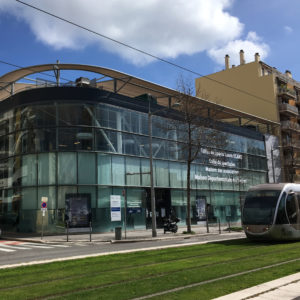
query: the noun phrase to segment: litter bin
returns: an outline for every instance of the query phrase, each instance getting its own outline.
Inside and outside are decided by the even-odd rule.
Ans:
[[[122,238],[122,227],[115,227],[115,240],[121,240]]]

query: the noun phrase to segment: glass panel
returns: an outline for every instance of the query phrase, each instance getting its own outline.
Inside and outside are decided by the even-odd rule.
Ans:
[[[54,187],[39,187],[38,190],[38,201],[37,201],[39,205],[41,205],[41,201],[42,197],[46,197],[48,198],[47,205],[47,209],[49,210],[56,209],[56,188]]]
[[[111,106],[101,104],[97,106],[96,111],[96,117],[97,121],[96,122],[96,126],[100,127],[104,127],[121,130],[121,110],[122,109]]]
[[[60,126],[70,126],[74,125],[79,126],[77,125],[84,126],[93,126],[93,121],[94,115],[93,106],[86,105],[70,104],[63,104],[58,106],[59,127]]]
[[[10,153],[21,153],[19,152],[25,153],[40,152],[51,151],[56,149],[56,129],[46,128],[42,130],[32,129],[24,131],[16,132],[14,136],[15,140],[13,140],[13,136],[10,136],[9,145]]]
[[[31,153],[36,151],[36,134],[35,130],[31,129],[26,131],[17,132],[15,136],[15,149],[16,153],[21,153],[18,151],[21,151],[23,153]]]
[[[58,137],[58,149],[61,150],[93,150],[93,129],[91,128],[59,128]]]
[[[124,134],[123,132],[122,137],[122,144],[123,150],[122,148],[122,153],[132,155],[142,155],[140,154],[142,150],[141,151],[142,144],[140,140],[140,137],[132,134]]]
[[[183,195],[184,192],[180,190],[171,190],[171,204],[172,210],[171,215],[178,217],[180,220],[179,224],[181,225],[185,225],[186,223],[186,200]]]
[[[154,161],[155,167],[155,178],[156,186],[165,187],[169,187],[169,177],[168,162],[162,161]]]
[[[35,185],[38,183],[36,182],[37,178],[36,159],[36,155],[24,155],[22,158],[22,185],[24,186]]]
[[[45,128],[42,130],[35,130],[36,146],[36,151],[39,152],[45,152],[52,151],[56,149],[56,129],[54,128]]]
[[[118,145],[122,145],[122,140],[118,142],[118,137],[119,139],[121,133],[119,133],[112,131],[100,129],[97,129],[96,132],[96,145],[95,143],[96,150],[101,151],[116,153],[118,152],[122,153],[122,146],[120,150],[118,146]]]
[[[5,135],[0,137],[0,159],[2,158],[6,158],[9,154],[9,136]]]
[[[111,172],[112,165],[111,167],[111,155],[102,154],[98,154],[98,164],[97,168],[98,176],[98,184],[109,185],[110,185],[112,181]]]
[[[21,117],[22,129],[29,128],[52,127],[56,126],[56,110],[55,105],[51,104],[53,105],[48,105],[28,106],[24,108],[23,108]]]
[[[48,153],[44,154],[39,154],[38,157],[38,184],[41,185],[48,185],[55,184],[56,182],[56,157],[55,153]]]
[[[262,225],[272,224],[273,220],[274,214],[280,193],[280,190],[259,190],[257,191],[252,191],[247,193],[244,205],[243,212],[243,223],[247,225],[248,224],[264,224]]]
[[[286,192],[283,192],[282,196],[281,197],[280,203],[278,207],[277,215],[276,220],[276,224],[288,224],[288,221],[285,208],[285,204]]]
[[[141,176],[140,163],[140,159],[138,158],[134,158],[126,157],[126,184],[129,185],[136,186],[140,186],[141,182]]]
[[[127,212],[126,225],[128,229],[145,229],[146,227],[145,220],[146,222],[146,193],[144,189],[128,189],[126,190],[127,196]]]
[[[0,188],[4,188],[9,186],[9,182],[11,187],[11,180],[12,179],[8,180],[9,173],[11,173],[11,169],[9,167],[9,160],[8,159],[4,160],[1,160],[0,163]]]
[[[147,159],[141,159],[141,164],[142,180],[142,186],[150,186],[150,169],[149,160]]]
[[[20,186],[21,184],[22,175],[21,162],[21,158],[20,156],[16,156],[16,157],[9,159],[9,165],[13,171],[13,172],[11,175],[13,183],[13,186]]]
[[[112,193],[112,189],[109,187],[101,187],[99,188],[98,189],[98,194],[97,205],[98,209],[96,211],[96,217],[95,215],[96,222],[97,223],[92,226],[98,231],[102,232],[106,232],[112,230],[113,223],[111,222],[110,205],[110,196]]]
[[[96,182],[96,157],[94,153],[78,153],[78,183],[81,184],[95,184]]]
[[[169,155],[167,150],[168,142],[164,140],[157,139],[153,139],[152,142],[153,159],[154,158],[163,158],[167,159]]]
[[[30,209],[34,209],[35,211],[38,207],[37,202],[37,189],[35,188],[23,188],[22,191],[22,210]]]
[[[125,162],[124,157],[121,157],[113,155],[112,158],[112,181],[113,185],[119,185],[123,186],[125,183]]]
[[[170,187],[176,188],[182,188],[182,172],[181,163],[170,162],[169,164],[170,178]]]
[[[92,209],[96,208],[96,187],[90,186],[79,186],[78,189],[78,193],[90,194],[91,196],[91,207]]]
[[[77,182],[77,168],[76,153],[58,153],[58,183],[61,184],[76,184]]]
[[[63,186],[58,188],[58,204],[57,209],[63,209],[63,212],[60,212],[64,214],[65,205],[66,195],[66,194],[70,193],[73,194],[77,193],[77,188],[72,186]]]
[[[290,224],[296,224],[297,222],[297,215],[298,211],[296,203],[296,199],[295,194],[288,194],[288,195],[286,199],[286,210],[287,214]]]

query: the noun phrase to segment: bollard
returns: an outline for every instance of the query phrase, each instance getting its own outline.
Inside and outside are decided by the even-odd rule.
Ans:
[[[122,238],[122,227],[115,227],[115,240],[121,240]]]
[[[220,217],[218,220],[219,230],[219,234],[221,234],[221,228],[220,221]]]
[[[92,228],[91,221],[89,222],[90,228],[90,242],[92,241],[92,237],[91,239],[92,233]]]
[[[230,221],[228,221],[229,234],[231,232]]]
[[[69,223],[67,220],[66,224],[67,222],[66,226],[67,224],[67,242],[69,242]]]

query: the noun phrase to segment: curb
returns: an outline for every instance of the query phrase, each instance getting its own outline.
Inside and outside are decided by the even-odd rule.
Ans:
[[[167,240],[186,239],[190,239],[194,237],[201,237],[221,235],[224,235],[231,234],[229,235],[242,234],[237,232],[231,233],[226,232],[222,234],[216,233],[203,233],[186,235],[186,234],[177,235],[169,236],[156,237],[154,238],[150,237],[132,238],[128,238],[119,240],[111,239],[112,238],[97,240],[99,239],[92,239],[91,243],[106,243],[117,244],[132,243],[145,242],[158,241]],[[69,239],[69,241],[60,239],[61,240],[50,240],[52,241],[47,240],[46,236],[44,240],[40,239],[25,238],[7,237],[3,237],[3,235],[0,239],[4,240],[19,241],[27,242],[44,244],[59,243],[66,243],[87,242],[91,242],[87,239],[79,239],[75,240]]]

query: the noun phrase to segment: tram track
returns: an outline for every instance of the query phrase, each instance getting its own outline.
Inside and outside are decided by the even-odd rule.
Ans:
[[[171,293],[207,284],[219,281],[244,275],[251,273],[260,271],[280,266],[291,263],[300,262],[300,257],[290,260],[284,261],[277,263],[248,270],[223,276],[202,281],[194,283],[171,289],[157,293],[152,294],[136,298],[132,298],[131,300],[139,300],[146,299]],[[162,278],[171,274],[174,274],[174,272],[169,272],[165,273],[157,274],[140,278],[119,281],[103,285],[97,285],[84,288],[80,288],[76,290],[69,292],[60,293],[44,297],[36,298],[39,299],[55,299],[59,297],[64,297],[75,294],[79,292],[85,291],[85,292],[98,290],[108,288],[116,287],[121,284],[135,283],[141,280],[145,280]],[[212,264],[210,265],[204,265],[199,267],[195,267],[191,269],[200,269],[203,267],[209,267],[216,264]],[[176,273],[186,271],[186,269],[176,270]],[[233,262],[233,260],[225,262],[228,263]],[[235,260],[236,262],[239,260]]]
[[[111,278],[114,281],[106,284],[96,285],[71,291],[50,296],[43,297],[40,299],[52,299],[48,297],[58,297],[79,292],[83,290],[103,289],[120,285],[121,284],[128,284],[142,280],[158,279],[165,276],[169,276],[178,273],[196,270],[200,272],[201,269],[209,269],[217,265],[233,264],[237,265],[241,265],[241,262],[249,261],[253,259],[253,254],[252,250],[256,251],[256,248],[264,248],[269,249],[270,246],[260,246],[251,247],[250,252],[245,255],[235,259],[219,260],[215,261],[214,263],[202,264],[192,267],[189,265],[184,268],[158,273],[154,270],[155,274],[150,274],[141,278],[137,273],[140,269],[144,269],[147,267],[152,268],[156,266],[162,266],[162,264],[176,263],[180,261],[211,256],[207,254],[187,256],[176,259],[172,259],[167,261],[141,265],[137,266],[123,266],[123,269],[118,268],[94,272],[87,272],[62,278],[58,278],[51,280],[48,279],[43,282],[49,284],[54,284],[62,279],[69,280],[93,278],[106,272],[116,272],[116,274],[111,274],[112,277],[116,276],[117,279],[119,273],[123,271],[132,271],[132,273],[138,275],[136,278],[130,278],[130,280],[115,280]],[[293,246],[278,250],[274,252],[273,248],[266,252],[255,256],[256,258],[267,256],[267,257],[272,253],[285,253],[289,250],[295,250],[297,253],[300,247],[295,247],[295,243]],[[2,288],[1,292],[8,291],[17,288],[29,288],[35,286],[42,285],[43,281],[39,280],[38,282],[21,285],[17,285],[6,288]],[[226,251],[215,251],[212,256],[218,255],[221,253],[228,253],[233,250],[242,250],[237,248],[236,248]],[[284,261],[279,263],[286,263]],[[249,251],[249,248],[245,249]],[[299,260],[297,256],[296,260]]]
[[[160,254],[154,256],[160,257],[159,262],[147,263],[132,266],[127,264],[121,267],[120,265],[114,268],[110,268],[95,272],[91,272],[81,273],[77,275],[68,276],[68,277],[63,276],[52,279],[47,278],[42,281],[40,277],[44,272],[39,272],[39,281],[36,283],[30,283],[22,285],[16,285],[4,288],[0,287],[0,291],[5,290],[16,288],[21,288],[27,286],[40,284],[44,282],[53,282],[58,281],[62,279],[68,279],[85,277],[87,275],[93,276],[96,275],[100,275],[106,272],[114,272],[116,271],[121,272],[124,270],[132,270],[147,267],[153,267],[162,264],[161,259]],[[211,257],[211,256],[229,254],[232,252],[232,248],[231,250],[221,251],[216,251],[213,253],[208,253],[197,255],[192,255],[170,259],[164,260],[163,264],[174,263],[187,260],[200,258]],[[268,249],[269,245],[256,245],[250,248],[240,247],[233,249],[240,252],[245,251],[253,250],[257,248],[264,248]],[[208,266],[208,265],[212,266],[216,264],[236,261],[237,260],[244,259],[248,257],[248,255],[241,257],[230,260],[219,261],[219,260],[215,263],[204,265],[202,267]],[[92,265],[97,266],[102,267],[102,263],[100,262]],[[65,267],[56,269],[56,272],[58,272],[65,269]],[[138,258],[142,259],[149,256],[149,253],[148,255],[143,255]],[[87,263],[80,267],[89,267],[90,263]],[[289,248],[284,250],[294,249],[294,246]],[[277,253],[283,252],[279,250],[275,252]],[[270,252],[260,255],[268,255]],[[7,280],[9,276],[5,276]],[[189,269],[194,268],[193,266]],[[154,257],[151,255],[152,259]],[[299,248],[300,251],[300,245]],[[274,253],[274,251],[271,252]]]

